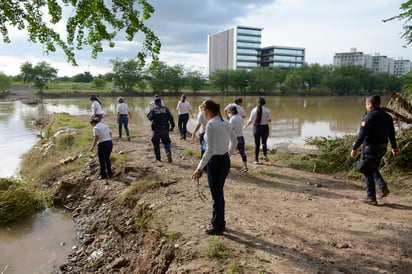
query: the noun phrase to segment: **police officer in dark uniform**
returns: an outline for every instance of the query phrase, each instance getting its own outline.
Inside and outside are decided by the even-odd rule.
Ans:
[[[382,177],[378,169],[382,158],[385,154],[387,150],[388,139],[391,146],[391,151],[393,155],[397,155],[399,152],[395,137],[395,132],[393,120],[390,115],[380,108],[381,98],[377,95],[366,97],[365,104],[367,113],[364,115],[360,129],[352,148],[351,155],[352,158],[356,158],[357,154],[357,150],[363,143],[363,148],[361,157],[369,162],[369,167],[364,173],[367,197],[358,200],[362,202],[373,205],[377,205],[375,184],[377,184],[381,192],[380,198],[384,198],[390,193],[386,183]]]
[[[171,146],[171,141],[169,137],[169,130],[173,132],[175,125],[173,117],[168,108],[162,104],[160,97],[156,97],[154,101],[155,107],[147,114],[147,118],[152,122],[151,129],[152,127],[152,136],[151,140],[153,144],[155,156],[157,161],[161,161],[160,148],[160,141],[163,143],[169,163],[173,162],[172,161]]]

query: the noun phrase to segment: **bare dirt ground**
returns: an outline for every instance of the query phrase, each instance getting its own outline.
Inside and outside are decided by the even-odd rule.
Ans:
[[[225,185],[227,231],[221,236],[207,236],[204,231],[210,220],[212,204],[205,174],[200,181],[200,190],[208,199],[199,198],[197,184],[191,180],[191,175],[199,160],[194,156],[188,156],[187,150],[197,151],[198,145],[190,140],[180,140],[177,131],[171,133],[173,157],[173,163],[168,164],[162,147],[163,163],[156,164],[150,140],[150,126],[137,125],[132,119],[131,124],[132,141],[114,139],[114,154],[124,155],[126,164],[114,163],[115,177],[107,180],[97,180],[97,163],[94,156],[85,169],[72,177],[64,179],[55,195],[64,201],[64,206],[72,211],[78,233],[78,243],[68,257],[68,263],[59,267],[63,273],[336,273],[412,273],[412,197],[391,194],[373,207],[356,201],[364,195],[363,181],[338,178],[334,176],[311,173],[290,168],[271,159],[260,166],[254,166],[249,152],[249,172],[244,174],[239,172],[241,165],[239,153],[232,156],[232,167]],[[217,242],[226,250],[220,258],[206,255]],[[104,117],[103,122],[114,125],[114,117]]]

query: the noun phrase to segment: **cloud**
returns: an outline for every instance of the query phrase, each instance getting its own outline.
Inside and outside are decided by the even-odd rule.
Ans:
[[[401,57],[412,60],[410,49],[404,48],[405,42],[401,39],[402,22],[396,21],[383,23],[382,20],[400,13],[400,4],[405,1],[381,0],[344,0],[340,1],[320,0],[313,1],[305,0],[207,0],[201,1],[179,0],[172,1],[154,0],[149,2],[155,7],[155,12],[147,23],[159,38],[162,45],[160,59],[170,65],[181,64],[194,70],[206,71],[207,63],[207,36],[237,25],[262,27],[262,46],[278,45],[302,47],[306,48],[306,61],[310,63],[331,64],[334,53],[349,51],[352,46],[366,53],[373,54],[377,52],[395,58]],[[86,48],[76,53],[79,67],[73,67],[67,64],[65,55],[60,51],[47,55],[43,53],[42,46],[27,42],[24,32],[20,31],[11,34],[12,44],[0,43],[0,71],[10,75],[18,75],[20,65],[27,60],[33,63],[44,61],[59,69],[58,76],[70,76],[90,70],[93,75],[102,74],[111,71],[110,59],[129,59],[135,57],[142,44],[141,35],[137,35],[133,42],[118,40],[115,48],[105,47],[96,60],[90,57],[90,49]],[[62,24],[58,29],[63,32]]]

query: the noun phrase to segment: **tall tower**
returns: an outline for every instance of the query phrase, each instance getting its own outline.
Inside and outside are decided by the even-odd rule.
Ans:
[[[260,66],[261,33],[262,28],[239,26],[208,36],[209,74],[216,70],[247,69],[251,69]]]

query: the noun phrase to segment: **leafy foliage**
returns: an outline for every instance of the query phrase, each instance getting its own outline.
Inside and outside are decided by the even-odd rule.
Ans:
[[[46,62],[41,62],[34,66],[29,62],[25,62],[20,66],[21,73],[20,75],[24,82],[33,82],[36,87],[40,89],[40,93],[42,93],[44,88],[49,81],[55,79],[57,76],[57,69],[52,67]]]
[[[351,135],[347,135],[340,138],[334,138],[332,139],[324,137],[319,137],[309,138],[306,142],[311,145],[316,145],[321,149],[323,153],[319,154],[314,160],[316,167],[315,171],[322,173],[331,173],[347,171],[353,169],[354,160],[350,157],[350,153],[355,137]]]
[[[402,35],[402,39],[403,37],[408,45],[412,43],[412,25],[410,24],[412,17],[412,0],[409,0],[401,4],[400,9],[403,10],[400,14],[387,19],[383,20],[385,22],[395,20],[405,20],[404,24],[403,25],[403,29],[404,31]]]
[[[33,189],[27,184],[21,181],[12,179],[4,178],[0,178],[0,225],[15,223],[31,215],[36,212],[45,207],[45,201],[37,191]]]
[[[28,35],[28,41],[43,44],[47,53],[56,51],[56,46],[61,48],[66,55],[69,62],[76,66],[75,50],[81,51],[84,46],[90,46],[92,50],[91,57],[96,58],[98,54],[103,51],[103,42],[107,42],[110,47],[115,47],[115,39],[120,31],[124,31],[127,40],[131,42],[139,31],[143,32],[145,39],[143,43],[143,50],[137,53],[137,57],[144,65],[146,56],[151,56],[156,62],[160,49],[161,43],[152,30],[144,24],[154,12],[154,8],[145,0],[131,0],[113,1],[91,0],[39,0],[31,1],[10,0],[0,2],[0,32],[3,37],[3,42],[10,43],[9,28],[13,27],[19,30],[27,29]],[[66,31],[65,36],[59,32],[57,26],[65,22]],[[140,5],[140,11],[135,8],[136,2]],[[65,11],[69,14],[68,18],[64,18]]]

